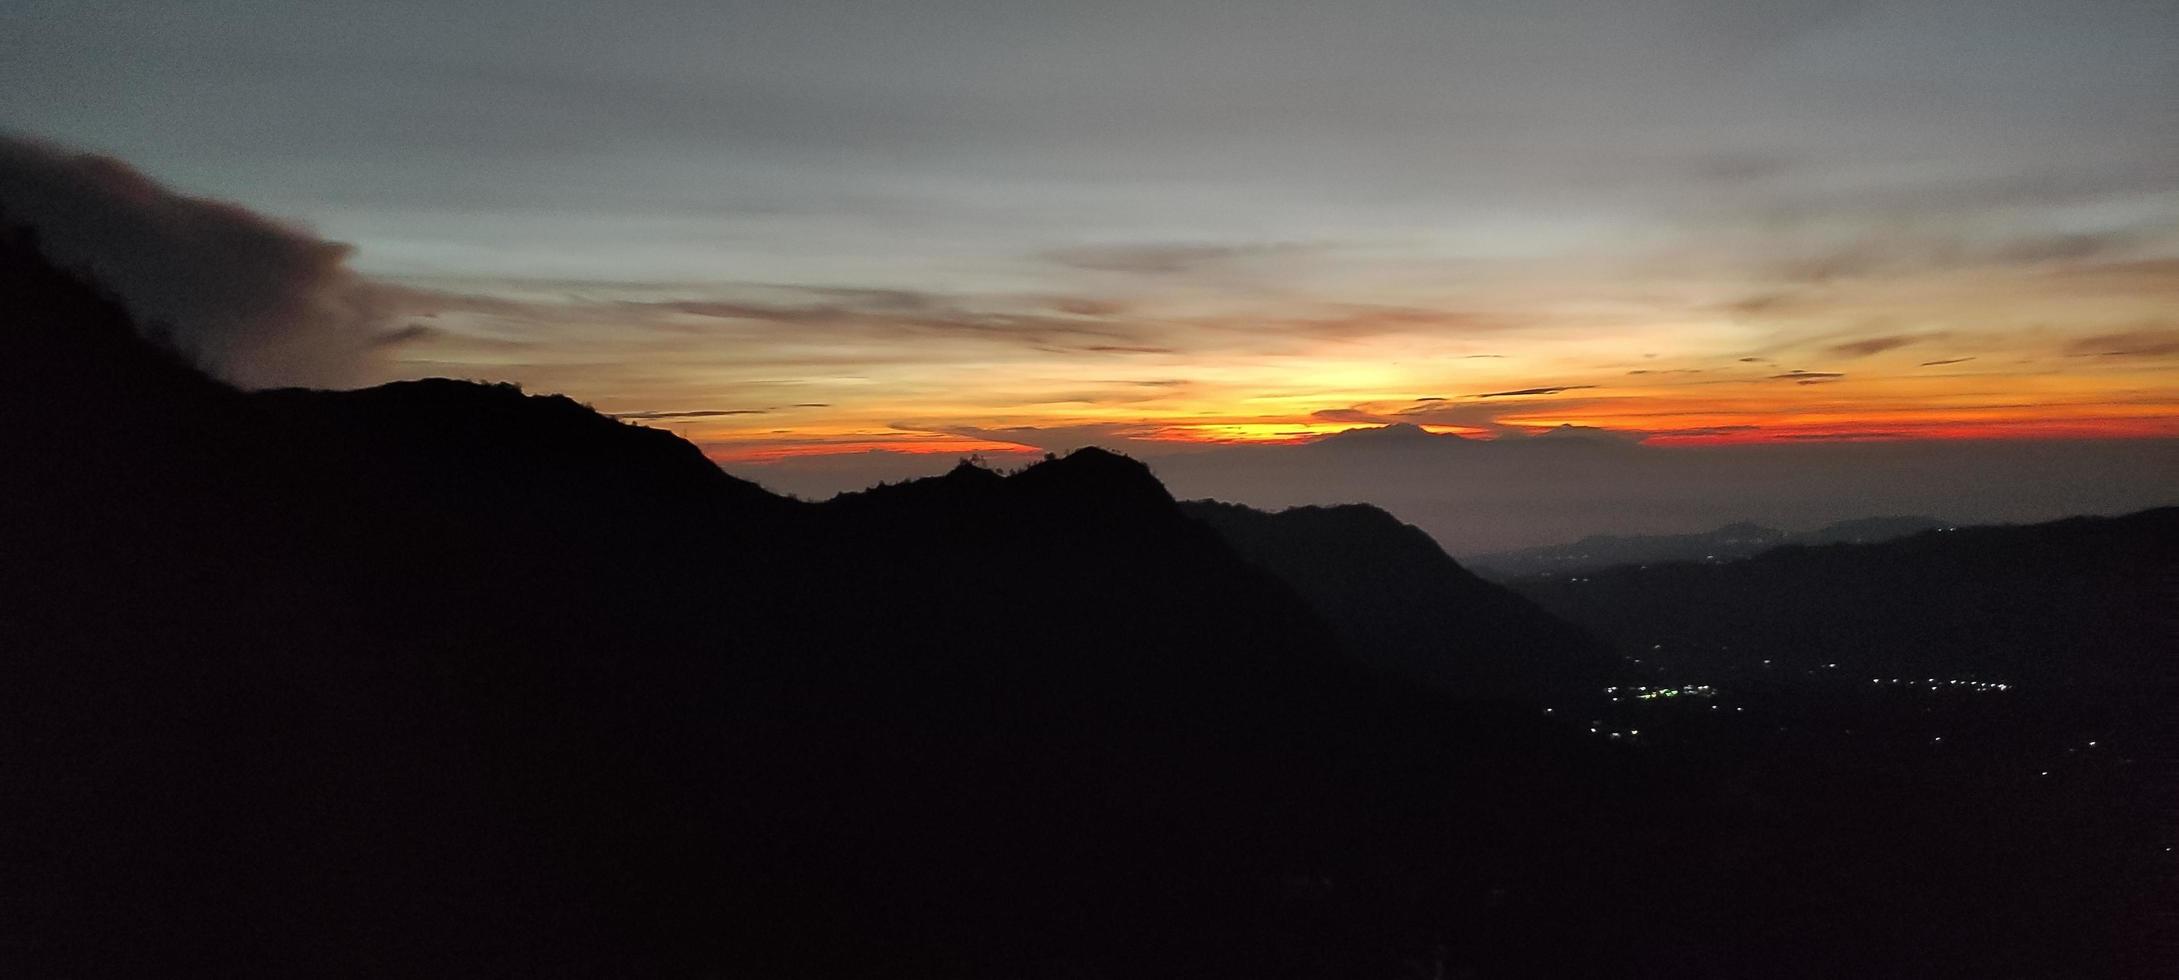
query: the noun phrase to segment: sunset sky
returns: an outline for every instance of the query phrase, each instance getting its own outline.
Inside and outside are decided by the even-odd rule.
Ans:
[[[951,455],[1117,443],[1154,454],[1209,442],[1289,440],[1394,420],[1503,439],[1568,425],[1612,430],[1652,442],[2179,435],[2179,14],[2169,2],[1350,2],[687,2],[674,16],[620,17],[612,4],[541,0],[488,4],[23,0],[0,8],[0,127],[125,160],[183,192],[236,201],[344,243],[406,340],[358,382],[435,374],[513,380],[682,433],[731,468],[786,456],[883,450]]]

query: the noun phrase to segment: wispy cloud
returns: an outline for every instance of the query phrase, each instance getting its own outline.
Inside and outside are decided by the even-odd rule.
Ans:
[[[1153,354],[1170,354],[1175,353],[1174,349],[1169,347],[1142,345],[1121,345],[1100,344],[1096,345],[1083,346],[1080,350],[1097,353],[1130,353]]]
[[[895,421],[894,428],[912,432],[935,432],[991,442],[1011,444],[1043,451],[1065,451],[1092,445],[1121,450],[1145,447],[1170,451],[1180,444],[1159,437],[1165,434],[1164,427],[1154,423],[1090,423],[1073,425],[988,427],[968,425],[950,425]]]
[[[1359,408],[1334,408],[1318,410],[1311,413],[1310,417],[1318,421],[1372,425],[1389,424],[1398,420],[1393,417]]]
[[[1829,352],[1843,357],[1854,358],[1871,356],[1917,343],[1928,338],[1922,336],[1906,335],[1893,335],[1865,339],[1832,345],[1828,348]]]
[[[2118,333],[2104,334],[2082,338],[2069,345],[2068,352],[2074,356],[2120,357],[2163,357],[2179,355],[2179,328],[2153,328]]]
[[[1845,373],[1835,372],[1820,372],[1800,370],[1795,370],[1769,376],[1769,380],[1790,380],[1802,384],[1812,384],[1838,380],[1845,377]]]
[[[1491,398],[1525,396],[1550,395],[1576,390],[1592,389],[1600,386],[1588,384],[1575,384],[1543,387],[1534,387],[1484,393],[1473,396],[1479,398]]]
[[[2025,235],[1997,239],[1960,233],[1906,235],[1872,220],[1880,227],[1850,241],[1836,242],[1834,233],[1809,230],[1806,244],[1776,240],[1778,232],[1772,231],[1771,253],[1785,252],[1772,262],[1771,274],[1783,281],[1821,286],[1844,280],[1888,279],[1975,268],[2019,268],[2073,264],[2127,257],[2152,237],[2135,228],[2115,228],[2096,232]],[[1776,312],[1801,306],[1809,294],[1785,291],[1756,295],[1736,307],[1749,315]]]
[[[1157,276],[1173,276],[1201,271],[1207,267],[1231,263],[1241,260],[1298,253],[1314,247],[1298,243],[1230,244],[1198,243],[1142,243],[1072,247],[1045,252],[1043,257],[1050,262],[1075,269]]]
[[[736,409],[731,410],[655,411],[648,411],[613,413],[612,417],[627,420],[659,420],[709,418],[767,414],[768,410],[762,409]]]

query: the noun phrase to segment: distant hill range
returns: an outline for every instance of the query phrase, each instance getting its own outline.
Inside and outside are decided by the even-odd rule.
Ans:
[[[2179,682],[2179,508],[2161,508],[2119,517],[2080,517],[2035,525],[1947,527],[1875,543],[1780,546],[1738,561],[1628,565],[1569,576],[1533,577],[1513,583],[1517,591],[1633,655],[1666,659],[1686,667],[1748,667],[1760,661],[1790,670],[1828,669],[1863,678],[1976,678],[2051,686],[2136,686]]]
[[[1470,556],[1465,563],[1479,575],[1501,581],[1531,576],[1578,574],[1614,566],[1676,562],[1722,562],[1745,558],[1782,545],[1799,544],[1875,543],[1953,525],[1948,522],[1926,516],[1868,517],[1838,522],[1809,532],[1789,532],[1749,522],[1736,522],[1708,532],[1673,535],[1592,535],[1570,544],[1545,546]]]

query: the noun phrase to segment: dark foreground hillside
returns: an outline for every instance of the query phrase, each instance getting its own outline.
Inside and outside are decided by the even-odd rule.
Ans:
[[[1005,477],[978,469],[806,505],[724,476],[683,441],[506,387],[434,380],[352,392],[234,392],[144,342],[120,310],[38,260],[20,235],[0,245],[0,387],[8,421],[0,430],[0,755],[6,758],[0,968],[13,975],[148,975],[1325,976],[1429,975],[1439,964],[1504,976],[1647,972],[1620,952],[1637,935],[1713,943],[1691,904],[1657,891],[1661,872],[1699,856],[1702,802],[1626,751],[1512,708],[1454,702],[1356,664],[1290,588],[1240,558],[1131,460],[1089,450]]]
[[[1632,678],[1573,710],[1607,733],[1635,732],[1654,758],[1687,766],[1751,804],[1756,819],[1733,884],[1770,909],[1754,927],[1811,937],[1800,975],[2168,976],[2179,959],[2179,637],[2179,508],[2108,518],[2077,518],[2030,526],[1961,527],[1878,543],[1790,546],[1736,562],[1648,565],[1518,581],[1516,589],[1615,644]]]

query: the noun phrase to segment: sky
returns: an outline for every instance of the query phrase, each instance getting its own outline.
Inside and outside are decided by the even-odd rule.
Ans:
[[[2132,440],[2113,460],[2179,434],[2179,90],[2179,3],[2122,0],[1481,2],[1224,0],[578,3],[17,0],[0,8],[0,130],[122,160],[179,193],[232,202],[342,245],[335,274],[373,284],[374,359],[342,384],[436,375],[516,381],[689,437],[729,470],[815,494],[986,456],[1109,444],[1187,471],[1236,448],[1301,443],[1354,427],[1409,423],[1476,441],[1587,433],[1658,450],[1747,443]],[[297,358],[239,378],[249,384],[332,383]]]

